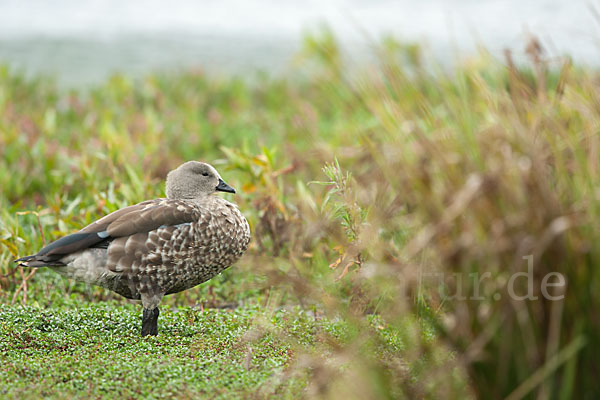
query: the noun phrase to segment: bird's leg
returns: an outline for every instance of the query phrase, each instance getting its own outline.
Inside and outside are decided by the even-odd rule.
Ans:
[[[144,308],[143,311],[142,327],[141,332],[141,336],[145,336],[149,335],[156,336],[158,332],[158,325],[157,325],[159,313],[159,308],[155,307],[154,309],[148,309]]]

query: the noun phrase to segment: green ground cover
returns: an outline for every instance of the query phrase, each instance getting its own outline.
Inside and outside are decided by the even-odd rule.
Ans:
[[[160,337],[142,341],[139,336],[139,308],[134,306],[124,306],[112,303],[82,303],[73,301],[64,306],[41,309],[33,307],[2,307],[2,340],[0,345],[4,360],[1,369],[2,395],[15,398],[82,397],[158,398],[176,396],[195,399],[200,395],[211,397],[242,398],[272,395],[284,396],[302,388],[303,380],[295,376],[286,377],[286,370],[292,359],[292,348],[273,334],[254,332],[255,319],[266,316],[255,307],[247,307],[229,311],[207,310],[203,312],[188,308],[170,310],[163,315]],[[300,331],[295,337],[306,344],[315,339],[313,331],[324,328],[323,324],[299,312],[278,311],[264,324],[288,336]]]

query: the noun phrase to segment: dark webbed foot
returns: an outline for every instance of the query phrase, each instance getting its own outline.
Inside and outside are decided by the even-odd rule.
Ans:
[[[141,332],[141,336],[146,336],[150,335],[155,336],[158,334],[158,327],[157,325],[159,313],[159,308],[157,307],[153,309],[148,309],[144,308],[143,311],[142,327]]]

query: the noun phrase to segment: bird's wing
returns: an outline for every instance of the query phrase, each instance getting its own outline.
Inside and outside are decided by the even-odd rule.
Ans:
[[[195,215],[194,208],[182,201],[170,199],[156,199],[147,201],[118,210],[96,221],[75,233],[61,238],[51,243],[32,256],[24,257],[15,261],[26,266],[33,266],[52,265],[51,263],[66,255],[92,247],[102,242],[148,232],[163,226],[172,226],[187,223],[194,221]]]
[[[80,232],[96,232],[109,237],[115,238],[133,235],[139,233],[145,233],[156,229],[162,226],[173,226],[194,221],[197,213],[194,207],[184,201],[171,199],[159,199],[145,202],[116,211],[82,229]]]

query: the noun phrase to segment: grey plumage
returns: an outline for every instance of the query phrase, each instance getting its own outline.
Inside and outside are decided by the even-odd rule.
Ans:
[[[31,267],[47,266],[64,276],[105,287],[128,298],[142,300],[144,311],[142,334],[157,334],[158,305],[164,295],[186,290],[210,279],[238,260],[247,248],[250,240],[249,226],[237,206],[213,194],[217,191],[236,192],[221,179],[216,170],[208,164],[191,161],[170,172],[167,178],[167,198],[150,200],[118,210],[94,222],[76,233],[63,237],[45,247],[36,254],[15,260],[22,266]]]

